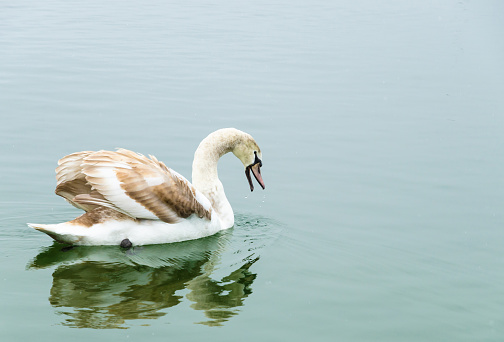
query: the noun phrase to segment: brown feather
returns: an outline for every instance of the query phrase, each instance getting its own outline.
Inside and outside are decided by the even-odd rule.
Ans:
[[[74,201],[75,197],[82,194],[92,194],[92,196],[99,198],[103,198],[103,196],[92,189],[91,185],[86,181],[85,176],[82,172],[82,165],[84,158],[94,152],[88,151],[82,151],[84,152],[79,152],[68,155],[58,161],[58,166],[56,169],[56,173],[57,185],[55,191],[56,194],[64,198],[75,207],[88,211],[95,209],[98,206],[82,203],[78,203]]]
[[[100,151],[86,154],[82,160],[81,170],[90,189],[94,189],[100,194],[100,198],[93,196],[79,196],[74,199],[79,205],[87,205],[100,204],[130,214],[120,208],[118,204],[111,202],[112,194],[117,193],[117,189],[111,188],[106,179],[100,177],[100,168],[112,168],[125,194],[151,212],[162,221],[169,223],[174,223],[193,214],[197,214],[201,218],[211,219],[211,211],[205,209],[196,199],[196,191],[190,183],[180,178],[161,162],[151,155],[151,159],[128,150],[120,149],[116,152],[106,151]],[[81,157],[77,155],[74,159]]]
[[[125,190],[126,194],[152,212],[162,220],[168,223],[175,223],[181,218],[186,218],[195,213],[201,218],[211,219],[211,213],[202,206],[195,198],[195,189],[186,182],[169,172],[164,172],[165,180],[162,184],[149,186],[143,175],[147,172],[142,166],[138,165],[132,169],[126,169],[116,170],[117,177],[121,183],[121,187]]]
[[[84,214],[69,222],[70,223],[82,226],[89,227],[93,226],[93,225],[106,222],[108,220],[132,220],[132,218],[128,216],[113,209],[104,207],[99,207],[95,209],[85,213]]]

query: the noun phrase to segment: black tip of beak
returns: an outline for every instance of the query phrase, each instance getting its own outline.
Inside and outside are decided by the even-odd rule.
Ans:
[[[250,168],[252,167],[248,166],[245,170],[245,172],[247,179],[248,180],[251,192],[255,189],[254,188],[251,177],[250,172]]]

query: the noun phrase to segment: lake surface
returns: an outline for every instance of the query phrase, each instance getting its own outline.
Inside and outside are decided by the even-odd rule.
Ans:
[[[5,341],[173,340],[276,341],[501,341],[504,335],[504,166],[503,157],[504,135],[504,4],[498,1],[389,1],[379,4],[374,1],[166,1],[49,1],[1,2],[0,7],[0,215],[0,340]],[[194,150],[206,135],[221,127],[236,127],[253,135],[263,150],[263,176],[267,189],[250,192],[240,161],[228,154],[219,163],[219,175],[236,215],[236,227],[209,238],[175,244],[135,247],[127,251],[114,247],[65,248],[26,226],[26,222],[55,223],[72,219],[81,213],[54,194],[56,160],[74,151],[125,148],[154,156],[189,178]]]

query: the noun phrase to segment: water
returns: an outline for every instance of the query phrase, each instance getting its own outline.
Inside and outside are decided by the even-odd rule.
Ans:
[[[503,6],[499,1],[389,2],[380,5],[373,1],[208,2],[60,1],[0,3],[0,156],[0,214],[0,286],[1,290],[0,333],[1,340],[177,339],[330,341],[501,341],[504,331],[502,314],[504,193],[502,152],[504,120],[504,83]],[[231,125],[254,135],[263,150],[265,191],[249,192],[241,164],[232,155],[222,158],[218,172],[237,216],[234,229],[202,240],[170,245],[137,247],[127,252],[112,246],[64,249],[44,235],[29,229],[25,222],[61,222],[80,213],[54,194],[54,168],[58,158],[75,151],[122,147],[154,156],[189,178],[193,153],[200,140],[213,130]]]

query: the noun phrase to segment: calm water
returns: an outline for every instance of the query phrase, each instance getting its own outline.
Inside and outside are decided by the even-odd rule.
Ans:
[[[167,340],[278,341],[501,341],[504,337],[504,163],[502,159],[504,119],[504,5],[498,1],[389,1],[379,5],[374,1],[220,1],[148,2],[94,1],[20,1],[0,3],[0,214],[0,340],[11,341]],[[123,147],[156,157],[190,178],[193,152],[202,138],[215,129],[233,126],[251,133],[263,149],[266,190],[250,193],[240,162],[228,155],[219,164],[220,177],[237,216],[235,228],[206,239],[170,245],[136,247],[126,252],[113,246],[66,249],[27,227],[26,222],[52,223],[70,220],[80,213],[53,193],[56,160],[74,151]]]

